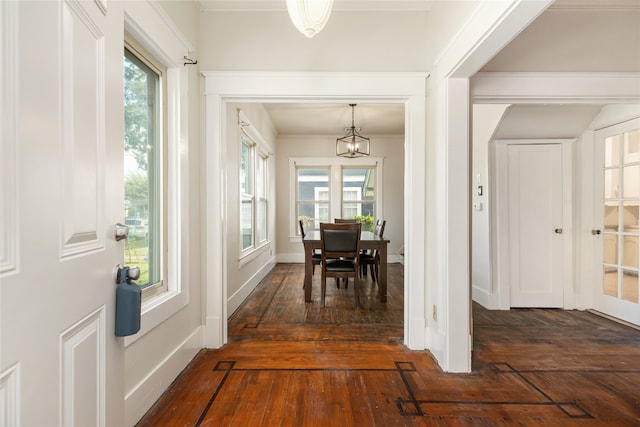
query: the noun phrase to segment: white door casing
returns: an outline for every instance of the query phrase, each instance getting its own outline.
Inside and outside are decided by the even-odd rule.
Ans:
[[[638,266],[640,262],[638,219],[640,212],[640,152],[637,131],[640,127],[640,117],[595,131],[594,150],[594,186],[594,224],[591,237],[593,244],[593,275],[594,279],[593,296],[593,309],[611,316],[640,326],[640,308],[638,297],[640,285],[638,277]],[[605,142],[609,138],[619,138],[616,145],[610,147],[610,158],[606,161]],[[636,131],[635,140],[624,142],[624,134]]]
[[[227,328],[225,252],[224,232],[220,233],[215,230],[226,230],[224,215],[224,195],[225,157],[224,130],[226,102],[286,102],[294,98],[298,102],[340,102],[346,98],[359,103],[404,103],[406,112],[405,171],[405,193],[415,195],[405,199],[405,224],[413,224],[412,233],[408,233],[409,226],[405,226],[405,282],[409,284],[405,290],[405,343],[411,349],[425,349],[424,294],[424,262],[424,242],[416,236],[424,236],[425,155],[425,81],[428,73],[301,73],[205,72],[205,87],[207,171],[206,207],[207,239],[207,261],[206,275],[207,287],[207,316],[204,335],[205,345],[220,348],[227,340]]]
[[[572,231],[572,214],[571,145],[574,140],[512,140],[508,141],[497,141],[496,152],[496,215],[497,273],[496,278],[501,310],[513,307],[545,307],[568,308],[573,306]]]
[[[122,258],[122,249],[113,236],[113,226],[122,216],[122,81],[112,76],[122,74],[122,15],[112,3],[108,14],[106,2],[82,2],[69,0],[52,2],[1,2],[0,7],[2,59],[2,116],[11,119],[2,121],[2,204],[0,226],[11,238],[11,244],[3,246],[1,278],[1,340],[0,369],[2,406],[0,425],[122,425],[124,418],[123,383],[123,344],[114,336],[115,292],[113,268]]]

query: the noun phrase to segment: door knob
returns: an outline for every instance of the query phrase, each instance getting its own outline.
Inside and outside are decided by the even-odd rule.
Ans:
[[[557,228],[554,230],[556,234],[561,234],[563,233],[563,229],[561,228]]]
[[[119,241],[128,237],[129,229],[129,227],[123,224],[119,223],[118,223],[114,226],[115,236],[115,241]]]
[[[594,229],[590,232],[592,232],[592,235],[599,235],[601,234],[601,230],[597,229]]]

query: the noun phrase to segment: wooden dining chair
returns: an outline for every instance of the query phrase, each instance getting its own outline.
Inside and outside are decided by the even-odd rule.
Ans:
[[[312,253],[312,274],[315,274],[315,266],[321,264],[321,255],[315,250],[313,250]],[[306,235],[304,227],[303,220],[299,220],[299,226],[301,234],[302,239],[304,239]]]
[[[373,250],[369,251],[362,251],[359,258],[360,266],[360,274],[366,276],[367,274],[367,267],[370,267],[372,281],[377,282],[378,273],[379,269],[380,258],[379,254],[377,250]],[[383,239],[384,232],[386,225],[386,220],[382,220],[378,219],[376,223],[374,230],[374,235],[378,236]]]
[[[360,243],[361,227],[361,223],[343,223],[339,224],[331,223],[320,223],[322,271],[321,288],[321,307],[325,307],[326,287],[326,279],[330,277],[347,279],[353,276],[354,282],[354,290],[356,303],[356,307],[359,307],[359,287],[358,283]]]
[[[334,223],[338,224],[343,223],[359,223],[360,221],[354,218],[334,218]]]

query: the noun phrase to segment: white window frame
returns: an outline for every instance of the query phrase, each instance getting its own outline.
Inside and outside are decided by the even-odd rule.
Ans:
[[[238,158],[239,163],[242,155],[242,145],[246,142],[250,149],[250,153],[252,173],[251,180],[251,195],[243,193],[240,187],[240,204],[239,208],[242,209],[242,199],[244,195],[249,195],[252,200],[252,245],[244,249],[242,243],[242,219],[239,224],[239,260],[242,266],[263,250],[270,244],[268,210],[269,212],[269,185],[270,181],[269,154],[269,146],[267,142],[244,114],[238,109],[238,123],[241,141],[239,145]],[[267,215],[264,233],[265,238],[259,241],[258,238],[259,233],[257,219],[258,204],[262,202],[265,204],[265,215]],[[258,183],[259,161],[262,160],[263,167],[263,193],[261,196],[257,195],[258,191]]]
[[[182,277],[183,271],[182,245],[189,247],[188,235],[183,236],[181,226],[183,217],[189,218],[189,207],[180,190],[183,181],[187,182],[188,158],[180,155],[188,144],[188,128],[181,123],[188,123],[187,109],[181,107],[181,100],[188,91],[188,70],[183,64],[183,58],[195,49],[171,22],[169,18],[158,4],[151,2],[125,2],[123,6],[124,10],[124,29],[138,43],[152,54],[166,69],[166,84],[167,90],[165,95],[167,148],[166,192],[163,196],[165,214],[167,290],[158,295],[143,302],[141,328],[137,334],[124,338],[125,347],[131,344],[186,306],[189,302],[189,288],[183,285]]]
[[[127,34],[125,40],[125,49],[141,63],[157,76],[158,82],[155,107],[155,123],[153,148],[155,157],[153,166],[159,170],[154,180],[151,176],[147,176],[152,188],[150,190],[147,222],[149,226],[152,221],[156,224],[153,230],[148,230],[149,237],[149,270],[153,267],[160,276],[158,281],[145,284],[142,290],[142,299],[144,303],[168,291],[166,279],[167,275],[167,262],[164,248],[167,241],[166,229],[164,225],[166,214],[166,183],[165,177],[167,170],[166,164],[167,142],[167,135],[165,129],[167,106],[165,100],[167,91],[166,68],[149,52],[138,45],[137,41]],[[154,251],[151,249],[153,240]],[[154,256],[150,257],[153,251]]]
[[[290,205],[289,238],[290,243],[300,242],[299,226],[297,216],[297,168],[312,167],[324,167],[329,168],[329,181],[328,185],[330,198],[329,203],[329,220],[342,217],[342,167],[376,168],[376,217],[384,218],[383,205],[383,185],[384,157],[362,157],[350,159],[337,157],[289,157],[289,201]]]

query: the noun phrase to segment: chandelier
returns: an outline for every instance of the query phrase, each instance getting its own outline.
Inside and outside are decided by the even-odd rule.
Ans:
[[[331,12],[333,0],[287,0],[287,7],[290,18],[297,29],[308,38],[311,38],[321,31],[327,22]]]
[[[351,158],[365,156],[369,156],[370,152],[370,138],[359,135],[360,128],[355,127],[354,122],[354,112],[356,104],[349,104],[352,109],[352,123],[351,127],[346,127],[345,129],[346,135],[336,139],[336,155]]]

